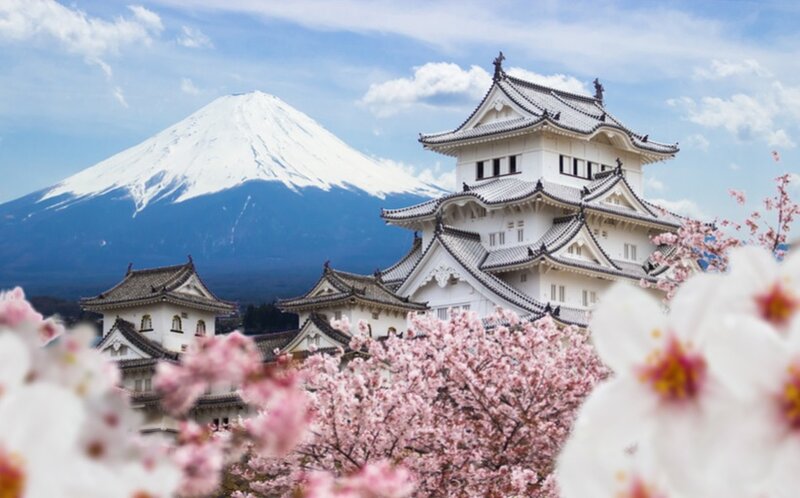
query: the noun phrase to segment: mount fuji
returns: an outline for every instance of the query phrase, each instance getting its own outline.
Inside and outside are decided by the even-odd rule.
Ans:
[[[247,301],[266,299],[301,292],[319,273],[322,262],[330,259],[337,267],[369,272],[400,257],[410,242],[410,233],[386,227],[379,217],[379,207],[398,207],[443,193],[438,187],[423,182],[392,162],[377,160],[356,151],[306,115],[276,97],[260,92],[223,96],[152,137],[66,179],[56,185],[0,205],[0,288],[23,284],[30,292],[69,297],[98,292],[119,280],[130,261],[138,268],[179,263],[191,254],[200,272],[222,297]]]

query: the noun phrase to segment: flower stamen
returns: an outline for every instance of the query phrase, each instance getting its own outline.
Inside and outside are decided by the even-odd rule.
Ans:
[[[706,366],[704,358],[697,354],[693,354],[674,337],[670,336],[667,340],[665,349],[652,352],[648,357],[645,366],[640,369],[640,380],[649,385],[663,400],[674,401],[697,397],[705,374]]]
[[[775,282],[766,293],[756,296],[755,298],[761,317],[776,326],[783,326],[787,324],[800,307],[800,301],[794,295],[778,282]]]
[[[784,384],[780,398],[781,412],[791,429],[796,430],[800,429],[800,364],[796,363],[788,367],[788,378]]]
[[[23,498],[25,490],[25,475],[21,459],[17,456],[0,450],[0,498]]]

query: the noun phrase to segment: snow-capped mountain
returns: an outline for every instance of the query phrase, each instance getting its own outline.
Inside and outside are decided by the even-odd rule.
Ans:
[[[260,299],[299,292],[317,276],[325,259],[339,267],[370,272],[400,256],[410,243],[407,231],[386,227],[379,217],[379,207],[400,207],[440,193],[438,188],[425,183],[392,163],[371,158],[351,148],[306,115],[276,97],[260,92],[220,97],[192,115],[148,139],[70,177],[52,187],[0,205],[0,288],[23,284],[36,293],[71,296],[95,293],[116,282],[130,261],[138,268],[178,263],[191,254],[209,283],[217,286],[222,296],[234,299]]]
[[[314,187],[326,190],[336,187],[359,189],[369,194],[382,198],[389,194],[405,193],[426,195],[435,193],[436,189],[422,182],[394,164],[387,162],[379,162],[351,148],[308,116],[274,96],[258,91],[249,93],[220,97],[183,120],[140,143],[68,178],[44,194],[42,201],[66,194],[70,196],[66,204],[82,198],[100,195],[121,188],[128,192],[139,212],[153,201],[175,194],[174,201],[178,202],[236,187],[248,181],[259,180],[279,182],[291,189]]]

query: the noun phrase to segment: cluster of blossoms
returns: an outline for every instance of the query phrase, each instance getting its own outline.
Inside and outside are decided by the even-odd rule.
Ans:
[[[615,375],[598,386],[581,408],[571,436],[559,458],[558,477],[562,498],[623,497],[691,498],[695,497],[790,498],[800,486],[800,341],[800,253],[790,254],[780,267],[772,252],[753,246],[731,250],[729,272],[722,274],[700,274],[685,281],[672,299],[669,314],[665,314],[660,303],[645,291],[622,285],[609,289],[589,324],[597,352]]]
[[[130,409],[127,396],[116,388],[119,373],[92,346],[94,331],[87,329],[65,330],[53,320],[44,320],[25,299],[20,288],[0,295],[0,421],[0,495],[7,497],[45,498],[56,497],[102,497],[137,498],[173,496],[179,483],[180,471],[170,457],[167,446],[157,441],[144,442],[130,437],[130,427],[138,422],[136,414]]]
[[[724,219],[710,223],[686,219],[676,233],[663,233],[652,238],[653,243],[670,249],[656,251],[651,257],[654,264],[671,268],[655,285],[642,281],[642,287],[654,286],[667,293],[667,298],[671,299],[681,284],[700,269],[706,272],[720,272],[726,270],[728,263],[728,252],[731,248],[743,245],[758,245],[769,251],[779,259],[783,257],[788,245],[788,237],[795,218],[800,212],[800,206],[792,198],[789,192],[791,177],[788,173],[775,178],[776,191],[774,196],[763,199],[763,211],[754,209],[742,223]],[[729,190],[731,196],[739,205],[747,205],[747,199],[744,192],[737,190]],[[771,154],[776,162],[780,162],[780,157],[776,151]]]
[[[54,320],[46,320],[27,302],[21,289],[0,294],[0,421],[0,496],[7,498],[152,498],[217,496],[223,469],[246,453],[264,458],[277,458],[289,452],[306,435],[312,414],[301,378],[287,356],[272,364],[265,364],[254,341],[238,333],[201,339],[182,358],[181,363],[159,363],[155,384],[162,394],[164,410],[181,418],[208,388],[238,386],[240,395],[249,406],[252,416],[236,421],[229,431],[216,431],[183,418],[178,436],[173,440],[140,437],[141,416],[131,406],[127,392],[119,387],[119,370],[93,347],[96,333],[90,327],[66,330]],[[413,489],[408,473],[385,462],[371,462],[340,478],[323,472],[310,473],[303,489],[294,490],[310,498],[406,498]]]
[[[355,330],[349,353],[311,355],[299,368],[306,381],[314,413],[310,437],[282,458],[264,458],[255,454],[236,473],[250,483],[250,490],[236,496],[288,496],[301,484],[308,490],[328,487],[331,477],[320,477],[320,469],[345,479],[344,489],[357,487],[379,473],[368,474],[361,471],[371,463],[386,470],[385,462],[396,462],[406,469],[417,485],[413,496],[510,496],[557,497],[551,475],[556,458],[572,424],[574,414],[594,385],[606,375],[585,334],[574,328],[559,328],[549,319],[522,323],[515,314],[498,312],[493,327],[487,328],[474,312],[453,313],[448,321],[415,316],[407,333],[376,339],[370,338],[363,323]],[[408,494],[401,475],[385,476],[383,494],[366,496],[400,497]],[[308,492],[308,496],[333,496]],[[348,475],[363,476],[354,481]]]

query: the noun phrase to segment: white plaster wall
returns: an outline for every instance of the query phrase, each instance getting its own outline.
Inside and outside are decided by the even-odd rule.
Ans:
[[[613,281],[574,273],[569,271],[562,271],[554,269],[550,269],[547,271],[542,271],[539,280],[539,293],[532,296],[544,302],[551,302],[555,305],[563,304],[570,307],[579,308],[584,308],[582,298],[583,290],[593,291],[597,293],[599,299],[604,291],[613,284]],[[551,298],[551,285],[565,285],[565,302],[553,301]]]
[[[530,181],[534,181],[542,175],[541,134],[530,134],[507,139],[466,146],[459,150],[456,162],[456,188],[461,189],[463,183],[474,185],[491,180],[492,170],[492,159],[501,158],[501,176],[509,173],[508,157],[512,155],[519,155],[517,162],[518,174],[507,177]],[[476,177],[476,165],[477,161],[484,161],[484,179],[479,181]]]

